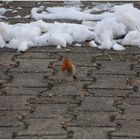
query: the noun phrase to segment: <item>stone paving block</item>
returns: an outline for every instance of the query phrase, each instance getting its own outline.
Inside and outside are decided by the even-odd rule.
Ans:
[[[43,82],[43,76],[45,76],[45,74],[43,73],[39,74],[41,73],[31,73],[33,74],[29,73],[18,73],[14,72],[16,73],[10,73],[9,76],[10,74],[13,78],[12,79],[12,83],[9,83],[5,86],[10,86],[25,87],[34,87],[47,86],[47,84]]]
[[[130,94],[130,97],[139,98],[140,96],[139,92],[133,92],[133,94]]]
[[[110,131],[114,130],[116,128],[106,127],[70,127],[69,130],[73,132],[73,137],[71,138],[76,139],[100,139],[107,138],[107,132]]]
[[[27,59],[33,61],[35,61],[31,59],[43,59],[44,61],[47,59],[49,62],[49,59],[50,59],[51,62],[51,58],[55,58],[53,59],[57,58],[55,59],[59,58],[59,56],[67,57],[73,60],[74,63],[78,66],[78,65],[83,66],[81,65],[85,66],[87,65],[88,66],[92,66],[92,62],[91,64],[93,54],[75,53],[70,52],[68,53],[61,53],[57,52],[59,53],[52,52],[44,53],[45,52],[39,53],[41,52],[35,53],[37,52],[31,53],[32,52],[29,52],[25,53],[17,57],[19,59],[16,61],[27,61],[25,60],[18,60],[21,59]],[[47,58],[48,58],[49,58],[48,60]],[[86,65],[85,64],[86,61]]]
[[[44,106],[40,105],[37,105],[36,110],[35,108],[35,112],[30,115],[31,118],[40,118],[38,119],[44,118],[59,117],[67,113],[68,109],[68,105],[66,104],[48,104]]]
[[[64,2],[62,1],[40,1],[35,4],[38,6],[42,6],[42,5],[46,7],[52,7],[59,6],[63,6]]]
[[[98,112],[96,111],[104,112],[102,111],[107,112],[116,112],[119,110],[113,106],[114,101],[122,98],[106,97],[84,97],[83,101],[82,102],[81,106],[76,108],[75,111],[84,111],[86,112],[91,111]],[[82,101],[82,98],[81,99]]]
[[[12,61],[12,57],[15,55],[15,52],[2,52],[0,49],[0,64],[14,64],[16,63]]]
[[[0,110],[26,110],[30,108],[27,106],[26,105],[27,102],[26,102],[29,97],[30,96],[0,96]]]
[[[38,72],[46,72],[46,73],[51,70],[48,68],[49,63],[52,62],[57,61],[54,59],[16,59],[17,62],[19,62],[19,66],[9,71],[12,72],[33,72],[31,73]]]
[[[5,79],[9,77],[5,75],[5,69],[4,68],[0,68],[0,77],[1,81],[3,79]]]
[[[78,24],[82,24],[82,20],[78,20],[70,19],[55,19],[55,22],[64,23],[71,23],[74,24],[72,23]],[[44,19],[43,21],[47,23],[54,23],[54,19]],[[34,18],[34,20],[35,20],[35,19]]]
[[[39,46],[41,47],[35,47],[29,48],[26,52],[26,53],[30,52],[28,53],[47,53],[45,54],[52,53],[65,52],[67,52],[63,49],[58,49],[54,46],[46,46],[48,47],[44,46]]]
[[[139,110],[140,106],[134,105],[123,104],[118,107],[120,107],[124,109],[124,111],[123,115],[116,115],[116,119],[115,120],[119,119],[130,120],[131,121],[136,120],[140,120],[140,108]]]
[[[9,75],[13,76],[12,81],[12,83],[8,83],[3,86],[6,87],[6,85],[9,89],[9,87],[24,88],[40,88],[44,89],[48,88],[48,83],[51,83],[53,87],[57,86],[59,88],[59,84],[62,85],[61,84],[65,86],[66,85],[73,85],[69,87],[75,86],[72,88],[79,88],[79,86],[82,87],[82,84],[90,84],[91,82],[91,80],[89,79],[85,79],[85,82],[84,80],[79,82],[79,80],[75,80],[75,82],[72,77],[69,77],[68,81],[66,81],[66,79],[63,74],[63,77],[59,75],[48,77],[53,79],[47,79],[44,77],[48,76],[48,73],[15,73],[17,72],[13,73],[13,72],[9,74]],[[67,94],[66,92],[62,94]],[[60,87],[60,88],[61,89],[63,88]],[[63,91],[59,91],[61,92]],[[89,81],[86,81],[87,80]],[[81,93],[81,90],[80,91]]]
[[[88,92],[92,95],[96,97],[125,97],[126,95],[130,95],[129,96],[133,93],[134,93],[133,89],[127,90],[125,90],[113,89],[114,90],[110,89],[111,90],[107,89],[108,90],[102,89],[88,89]]]
[[[30,98],[28,102],[31,104],[74,104],[78,103],[78,100],[77,102],[74,96],[49,96],[51,97],[46,96],[42,96],[39,98]]]
[[[82,83],[79,83],[75,81],[71,82],[67,82],[69,83],[64,82],[60,82],[61,87],[60,87],[58,82],[55,86],[54,85],[51,91],[45,91],[41,93],[44,95],[59,96],[73,96],[71,95],[76,96],[80,95],[78,96],[80,96],[82,92],[82,89],[79,88],[82,88]]]
[[[140,64],[136,64],[135,63],[134,68],[133,70],[137,72],[140,72]]]
[[[35,21],[34,19],[28,18],[20,18],[16,17],[18,18],[13,17],[13,18],[4,19],[1,21],[5,22],[9,22],[7,23],[11,24],[24,23],[29,23]],[[14,50],[17,51],[17,49]]]
[[[110,116],[119,114],[120,113],[108,112],[86,112],[86,114],[83,110],[83,112],[77,112],[75,113],[76,117],[76,119],[72,121],[72,123],[70,122],[69,126],[82,127],[114,127],[117,125],[113,122],[111,122],[111,120]]]
[[[13,1],[9,3],[9,5],[15,8],[19,7],[26,8],[28,7],[31,8],[36,6],[36,2],[34,1],[27,1],[29,2],[21,1]]]
[[[130,71],[130,67],[131,63],[130,62],[122,61],[118,62],[110,61],[96,61],[96,62],[101,64],[101,69],[96,72],[98,74],[108,74],[112,75],[110,74],[123,75],[131,75],[131,74],[135,75],[136,73],[134,71]]]
[[[113,52],[120,54],[120,53],[123,54],[139,54],[140,53],[140,49],[138,47],[126,46],[124,47],[126,48],[124,51],[120,51],[108,50],[103,51],[106,53],[115,53]]]
[[[96,84],[91,84],[93,85],[88,86],[88,88],[99,88],[103,89],[101,88],[107,89],[111,89],[109,88],[114,89],[133,89],[133,87],[128,85],[127,84],[127,79],[132,76],[127,77],[129,76],[114,75],[97,75],[96,78],[96,82],[97,80]]]
[[[50,52],[52,53],[48,52],[49,53],[45,52],[25,52],[27,53],[23,53],[23,54],[16,57],[18,59],[57,59],[58,57],[58,53],[56,52]]]
[[[137,98],[133,97],[135,98],[132,97],[130,98],[125,99],[123,103],[125,103],[123,104],[130,106],[128,105],[140,106],[140,98]]]
[[[12,137],[13,132],[13,128],[11,127],[0,127],[0,139],[11,139]]]
[[[7,68],[4,68],[0,67],[0,85],[7,82],[9,78],[5,73],[6,69]]]
[[[17,53],[15,49],[7,48],[1,48],[0,51],[1,54],[2,52],[5,53]]]
[[[3,7],[4,5],[4,4],[1,0],[0,2],[0,7]]]
[[[7,80],[0,80],[0,85],[1,85],[7,82]]]
[[[18,135],[17,134],[16,139],[67,139],[67,135],[66,134],[64,135],[59,134],[61,135]]]
[[[25,112],[21,111],[20,112],[18,111],[0,111],[0,121],[1,119],[0,123],[0,127],[9,127],[18,126],[22,125],[20,121],[18,121],[18,117],[22,112],[22,114]]]
[[[122,125],[121,126],[118,130],[117,130],[111,133],[111,138],[140,138],[140,121],[130,120],[132,121],[128,120],[120,120],[116,122]]]
[[[28,129],[19,131],[18,135],[65,135],[66,133],[66,131],[62,129],[62,124],[66,121],[68,121],[68,119],[60,118],[55,119],[51,118],[49,119],[29,119],[26,121],[30,124],[29,125]]]
[[[44,46],[40,47],[34,47],[30,48],[25,52],[32,52],[30,53],[34,52],[38,52],[40,53],[45,52],[49,53],[48,52],[52,53],[51,52],[55,53],[53,52],[60,53],[67,53],[68,55],[69,51],[71,53],[75,53],[78,54],[76,53],[84,54],[88,53],[89,54],[94,54],[101,53],[104,51],[96,48],[86,47],[86,48],[85,50],[85,45],[86,43],[83,44],[82,42],[81,45],[82,43],[82,47],[78,47],[74,46],[76,44],[68,45],[66,49],[58,49],[54,46],[46,46],[48,47]],[[68,51],[66,50],[70,50]]]
[[[130,62],[131,63],[137,60],[136,58],[139,58],[139,50],[133,48],[134,50],[135,51],[131,50],[131,51],[129,50],[130,46],[127,50],[127,51],[124,52],[124,51],[119,52],[110,50],[105,50],[105,51],[101,53],[97,53],[93,58],[93,61],[104,61],[108,62],[112,61],[126,63]]]
[[[136,2],[134,2],[134,6],[137,8],[139,8],[140,6],[140,2],[138,1]]]
[[[47,90],[47,86],[46,88],[28,88],[18,87],[14,86],[16,87],[12,86],[7,86],[2,88],[2,92],[6,92],[7,95],[15,95],[19,96],[17,95],[21,96],[24,95],[22,96],[27,95],[35,95],[33,96],[37,95],[42,91]]]

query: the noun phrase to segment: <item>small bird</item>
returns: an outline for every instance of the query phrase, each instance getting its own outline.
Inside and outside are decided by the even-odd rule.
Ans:
[[[63,62],[61,66],[61,69],[63,73],[67,76],[68,76],[72,75],[73,77],[73,79],[77,79],[75,75],[75,67],[76,67],[74,63],[73,63],[71,59],[67,58],[64,58]]]

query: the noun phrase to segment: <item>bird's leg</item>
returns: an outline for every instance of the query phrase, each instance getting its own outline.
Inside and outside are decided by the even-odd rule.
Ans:
[[[74,75],[73,74],[73,79],[77,79],[78,78]]]

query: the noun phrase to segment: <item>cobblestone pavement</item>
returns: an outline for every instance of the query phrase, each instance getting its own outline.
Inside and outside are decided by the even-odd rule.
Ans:
[[[80,47],[75,47],[69,46],[70,53],[66,50],[60,50],[50,47],[31,48],[24,53],[18,53],[14,50],[8,49],[0,49],[0,138],[140,138],[140,94],[139,90],[140,84],[140,49],[133,47],[129,47],[124,51],[102,50],[90,48],[85,43]],[[70,82],[64,81],[60,71],[60,56],[68,56],[74,60],[77,66],[77,75],[78,79]],[[3,6],[8,7],[12,6],[16,8],[22,5],[23,9],[19,10],[23,15],[29,14],[31,7],[42,4],[50,6],[52,2],[10,2],[10,4],[1,3],[1,7]],[[5,20],[10,23],[33,21],[33,19],[26,19],[10,18]],[[55,64],[55,69],[53,70],[49,68],[50,63]],[[62,5],[64,2],[54,2],[53,5]],[[13,16],[11,12],[5,14],[10,17]],[[137,8],[139,6],[137,2],[136,4]]]

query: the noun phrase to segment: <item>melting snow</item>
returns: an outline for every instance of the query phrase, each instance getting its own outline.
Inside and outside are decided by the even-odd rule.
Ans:
[[[75,7],[52,7],[54,8],[48,7],[45,12],[44,10],[43,12],[44,8],[43,6],[39,6],[41,7],[36,7],[31,10],[32,17],[36,19],[36,20],[41,19],[66,19],[81,20],[100,20],[104,18],[112,16],[112,13],[109,13],[107,12],[97,15],[90,14],[83,11],[80,10],[82,9]],[[41,13],[37,13],[40,11],[42,11]]]
[[[82,11],[79,6],[73,7],[49,7],[45,9],[45,6],[36,7],[31,10],[31,14],[33,18],[39,21],[24,24],[18,23],[20,24],[11,25],[0,21],[0,48],[6,47],[16,49],[19,51],[24,51],[30,47],[34,46],[51,45],[55,46],[59,49],[73,43],[74,42],[78,44],[87,40],[89,40],[89,46],[93,47],[97,47],[101,49],[106,49],[123,50],[126,48],[122,45],[131,45],[140,47],[140,30],[139,32],[140,24],[140,10],[134,8],[132,4],[127,4],[112,6],[114,5],[105,5],[105,4],[97,8],[106,10],[110,11],[99,14],[91,14],[93,8]],[[38,19],[69,19],[82,20],[82,24],[58,23],[57,22],[53,23],[47,23]],[[1,9],[1,13],[5,13],[5,9]]]
[[[1,48],[6,47],[16,49],[18,49],[18,51],[24,51],[28,48],[32,46],[41,45],[39,46],[46,45],[51,45],[55,46],[59,45],[62,47],[66,47],[67,44],[70,44],[74,42],[83,42],[86,40],[90,40],[94,38],[94,32],[91,32],[86,26],[82,25],[65,23],[61,24],[62,23],[46,23],[41,20],[37,20],[39,21],[28,23],[30,24],[20,24],[10,25],[6,23],[2,22],[0,22],[0,35],[1,33],[0,40]],[[80,35],[83,34],[82,36]],[[42,33],[43,31],[43,35]]]
[[[97,47],[97,45],[93,40],[89,42],[89,45],[92,47]]]

